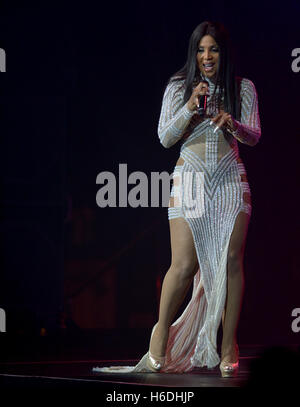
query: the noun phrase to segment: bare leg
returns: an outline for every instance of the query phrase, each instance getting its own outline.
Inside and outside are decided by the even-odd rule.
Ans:
[[[170,230],[172,257],[171,265],[164,278],[161,294],[158,323],[154,331],[150,345],[150,350],[153,355],[158,356],[164,356],[168,338],[169,328],[172,323],[175,316],[186,295],[194,276],[198,269],[198,264],[197,255],[194,246],[193,236],[188,224],[183,218],[176,218],[169,221],[170,226]]]
[[[236,335],[242,302],[244,291],[244,279],[243,260],[248,226],[250,218],[249,215],[244,212],[240,212],[237,217],[231,238],[228,251],[227,274],[227,295],[225,307],[222,318],[223,332],[221,351],[221,360],[225,357],[227,362],[234,363],[237,361],[238,356],[236,348]]]

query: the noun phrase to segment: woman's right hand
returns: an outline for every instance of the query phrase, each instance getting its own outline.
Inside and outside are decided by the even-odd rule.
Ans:
[[[187,104],[188,109],[191,111],[195,111],[199,106],[199,96],[202,95],[209,95],[209,88],[208,83],[204,81],[200,81],[198,85],[194,88],[189,100]]]

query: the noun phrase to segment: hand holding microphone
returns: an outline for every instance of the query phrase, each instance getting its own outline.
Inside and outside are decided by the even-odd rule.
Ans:
[[[195,87],[190,98],[188,102],[188,109],[191,111],[195,111],[197,108],[199,116],[203,116],[205,113],[207,101],[207,96],[209,96],[209,85],[207,81],[203,80],[201,80],[199,84]]]

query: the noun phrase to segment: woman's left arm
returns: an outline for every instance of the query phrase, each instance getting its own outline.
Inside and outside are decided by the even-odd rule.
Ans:
[[[258,100],[256,90],[254,84],[249,79],[242,79],[241,88],[241,120],[239,121],[235,120],[230,114],[223,111],[221,112],[214,118],[212,120],[219,128],[223,126],[229,132],[241,143],[253,146],[258,143],[261,135],[261,131],[258,107]]]
[[[258,100],[256,90],[253,82],[247,79],[243,79],[241,86],[241,121],[238,121],[232,118],[232,123],[229,121],[227,128],[230,133],[240,142],[248,145],[253,146],[258,143],[261,135],[261,130],[258,106]]]

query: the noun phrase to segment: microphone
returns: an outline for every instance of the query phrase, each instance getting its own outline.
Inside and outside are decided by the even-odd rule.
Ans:
[[[204,116],[206,112],[207,102],[207,95],[200,95],[199,98],[199,102],[198,113],[200,116]],[[203,82],[207,84],[209,83],[205,80],[201,80],[200,82]]]

